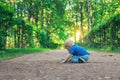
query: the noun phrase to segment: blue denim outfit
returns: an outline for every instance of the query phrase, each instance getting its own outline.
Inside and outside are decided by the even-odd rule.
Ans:
[[[84,62],[80,59],[80,57],[86,61],[90,60],[89,59],[90,53],[86,51],[83,47],[77,45],[73,45],[69,50],[69,53],[73,55],[72,59],[71,57],[71,62],[80,63]]]

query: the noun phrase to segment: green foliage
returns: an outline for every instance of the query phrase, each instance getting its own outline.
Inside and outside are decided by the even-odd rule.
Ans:
[[[111,49],[115,49],[113,48],[115,46],[119,47],[120,30],[119,29],[119,16],[115,17],[115,16],[105,19],[107,17],[111,16],[116,11],[120,12],[119,11],[120,8],[118,0],[109,1],[97,0],[69,0],[21,0],[11,2],[11,0],[1,0],[0,3],[0,47],[1,49],[5,49],[5,47],[9,48],[13,47],[14,48],[39,47],[45,47],[56,48],[64,43],[65,40],[69,37],[74,34],[74,35],[78,33],[74,32],[79,30],[83,37],[85,32],[86,33],[89,27],[86,27],[91,24],[91,30],[88,34],[88,38],[87,36],[84,44],[86,44],[90,46],[98,47],[100,48],[104,46],[107,50]],[[113,47],[108,48],[109,45]],[[89,5],[88,7],[88,3],[89,1]],[[14,16],[13,14],[14,11]],[[89,19],[89,24],[88,22]]]
[[[108,51],[113,50],[118,50],[116,48],[120,47],[120,41],[119,43],[120,39],[119,37],[118,37],[120,29],[120,13],[117,13],[113,15],[105,20],[101,23],[99,23],[91,29],[92,30],[88,33],[87,38],[89,39],[85,42],[88,43],[89,43],[89,45],[96,47],[103,48]]]
[[[110,46],[105,49],[101,48],[94,47],[90,46],[91,47],[86,46],[88,47],[84,47],[88,50],[91,51],[104,52],[109,52],[119,54],[120,52],[120,47],[116,47],[118,48]]]
[[[56,11],[58,14],[59,15],[63,16],[65,12],[65,7],[63,3],[64,0],[54,0],[53,2],[55,3]]]
[[[11,49],[1,50],[0,53],[0,60],[12,58],[16,57],[21,56],[32,53],[41,52],[50,51],[50,49],[45,48],[47,49],[43,48],[13,48],[15,49]]]
[[[2,16],[0,21],[3,22],[3,26],[2,24],[3,27],[6,23],[6,27],[5,28],[2,32],[1,30],[1,35],[4,35],[0,40],[2,40],[1,43],[2,46],[4,44],[4,47],[11,48],[12,47],[18,48],[31,47],[36,47],[35,45],[39,43],[40,45],[40,47],[54,47],[58,45],[52,40],[56,39],[50,34],[56,33],[54,34],[59,36],[58,40],[61,36],[61,32],[64,36],[64,29],[63,27],[61,31],[60,29],[62,28],[60,27],[66,24],[63,22],[64,18],[63,16],[65,12],[65,4],[63,4],[64,0],[32,0],[30,1],[24,0],[22,1],[18,1],[14,3],[10,1],[5,2],[4,0],[4,5],[2,5],[3,1],[2,0],[1,5],[5,7],[5,10],[9,9],[14,10],[14,17],[12,12],[12,16],[9,20],[9,25],[8,22],[4,23],[7,19],[8,20],[9,16],[8,18],[4,18],[5,20],[5,21],[1,20],[6,16],[0,15]],[[6,17],[10,15],[10,13],[4,11],[5,15],[7,15]],[[7,5],[7,4],[9,4],[8,8]],[[10,28],[10,29],[8,28],[9,26]],[[37,36],[37,41],[36,39]],[[58,32],[59,30],[60,32]],[[35,33],[36,31],[36,35]],[[62,37],[61,39],[63,39]],[[7,38],[7,42],[6,40]],[[36,26],[33,26],[34,25]]]
[[[6,47],[6,38],[8,34],[7,30],[8,32],[8,29],[12,26],[8,26],[10,25],[10,22],[13,16],[13,12],[8,8],[10,7],[3,5],[5,4],[0,3],[0,49],[5,49]]]
[[[0,25],[1,27],[5,25],[5,23],[8,24],[8,23],[11,19],[13,16],[13,12],[8,8],[10,7],[3,5],[1,2],[0,4]]]
[[[22,45],[23,49],[25,47],[29,47],[34,48],[35,47],[34,44],[33,29],[33,26],[29,24],[24,24],[26,25],[22,26],[22,35],[21,35],[23,38],[23,42],[22,40],[23,43],[23,47]]]
[[[38,30],[36,31],[37,37],[39,41],[40,46],[43,47],[47,47],[47,40],[46,42],[47,38],[47,34],[45,30],[43,28],[42,30]]]

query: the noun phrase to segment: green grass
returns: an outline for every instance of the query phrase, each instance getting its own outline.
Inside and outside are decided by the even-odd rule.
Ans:
[[[19,48],[15,49],[17,48],[13,49],[0,50],[0,60],[2,60],[16,57],[21,56],[28,54],[36,53],[37,52],[41,52],[50,51],[50,49],[42,48],[20,48],[22,49]]]
[[[106,48],[108,49],[104,48],[96,48],[90,47],[86,47],[86,49],[90,51],[103,52],[107,52],[120,54],[120,48],[117,48],[113,50],[111,49]]]

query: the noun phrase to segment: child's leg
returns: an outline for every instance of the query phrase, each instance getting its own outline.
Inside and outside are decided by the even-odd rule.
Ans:
[[[80,57],[80,62],[83,62],[84,63],[88,61],[89,57],[89,55],[85,55]]]
[[[83,56],[74,56],[71,58],[71,62],[76,63],[84,63],[88,61],[89,59],[89,55],[85,55]]]
[[[79,63],[79,56],[74,56],[71,58],[71,62],[74,63]]]

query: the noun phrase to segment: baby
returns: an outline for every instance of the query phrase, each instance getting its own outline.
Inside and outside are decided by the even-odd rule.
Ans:
[[[69,52],[69,53],[66,57],[62,62],[63,63],[67,62],[78,63],[84,63],[88,61],[90,56],[90,53],[86,51],[83,47],[77,45],[72,41],[74,40],[69,39],[65,42],[64,46]]]

